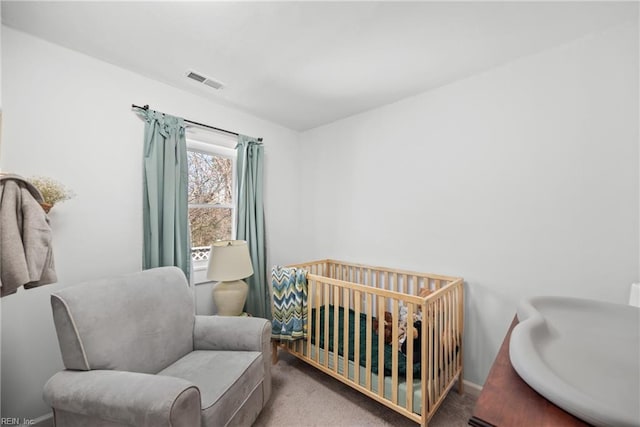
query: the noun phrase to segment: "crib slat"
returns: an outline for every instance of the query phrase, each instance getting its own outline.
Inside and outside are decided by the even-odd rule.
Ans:
[[[454,352],[452,358],[454,361],[454,370],[453,374],[456,375],[459,373],[458,392],[462,394],[462,385],[461,358],[461,352],[462,348],[461,343],[461,330],[460,319],[457,312],[452,315],[453,322],[452,341],[452,348]],[[459,300],[460,296],[458,293],[458,289],[456,288],[453,294],[453,310],[457,310],[459,306]]]
[[[426,420],[425,414],[430,413],[432,409],[431,404],[433,400],[433,373],[435,369],[433,365],[433,324],[431,314],[433,310],[431,302],[428,305],[423,303],[421,307],[423,320],[421,328],[422,343],[421,366],[421,375],[422,393],[421,397],[422,419]],[[426,365],[427,369],[424,369]]]
[[[372,315],[373,307],[372,294],[367,293],[365,302],[366,306],[367,319],[366,330],[366,362],[365,360],[366,389],[371,391],[372,360],[371,356],[372,348]]]
[[[439,359],[439,342],[438,329],[439,331],[438,320],[439,316],[438,315],[439,308],[438,307],[438,299],[434,303],[433,322],[434,326],[433,330],[434,348],[434,401],[437,400],[439,393],[439,374],[440,370]]]
[[[335,277],[333,277],[337,280],[342,280],[342,267],[340,264],[336,264],[335,269]],[[332,292],[335,292],[335,287],[332,287]],[[338,305],[334,303],[334,307]],[[335,302],[335,297],[334,300]]]
[[[305,337],[306,353],[307,357],[311,358],[311,336],[313,335],[313,331],[311,329],[312,320],[311,316],[312,312],[315,302],[314,291],[315,293],[315,280],[307,280],[307,290],[308,296],[307,305],[308,309],[307,311],[308,321],[307,319],[308,329],[307,336]]]
[[[412,412],[413,404],[413,366],[414,362],[413,358],[414,342],[412,331],[413,325],[414,303],[407,303],[407,311],[406,352],[407,363],[406,378],[406,409]],[[422,343],[422,349],[424,352],[425,342],[423,338]]]
[[[438,365],[438,357],[436,353],[438,347],[435,342],[436,338],[436,330],[437,326],[436,321],[436,313],[439,311],[436,307],[437,300],[431,306],[431,311],[429,314],[429,324],[430,322],[429,331],[429,343],[431,347],[429,350],[429,356],[432,360],[433,370],[429,374],[431,378],[430,396],[431,400],[429,404],[430,409],[436,400],[436,388],[438,375],[438,371],[440,368]]]
[[[349,373],[349,356],[348,358],[349,352],[349,310],[348,312],[350,297],[349,299],[349,294],[350,290],[346,288],[342,291],[344,291],[344,298],[343,313],[344,317],[343,334],[343,374],[348,377]]]
[[[448,295],[445,295],[442,299],[442,310],[441,314],[442,318],[442,334],[441,341],[443,357],[443,365],[445,366],[442,383],[443,392],[450,378],[449,369],[449,359],[448,355],[449,345],[447,337],[447,315]]]
[[[442,381],[444,374],[444,367],[442,357],[443,356],[442,347],[442,298],[438,298],[436,302],[436,322],[437,326],[436,333],[436,342],[435,347],[437,350],[438,367],[437,378],[437,389],[438,393],[437,397],[439,398],[442,388]]]
[[[340,296],[340,292],[338,286],[333,286],[332,289],[334,299],[333,303],[334,309],[333,339],[333,368],[335,372],[338,372],[339,350],[339,320],[340,302],[339,304]]]
[[[320,363],[319,357],[320,349],[320,310],[321,302],[322,282],[315,281],[316,300],[315,323],[315,343],[316,347],[315,358],[316,363]]]
[[[444,389],[445,384],[447,384],[449,379],[449,364],[448,349],[447,328],[447,317],[446,308],[448,304],[447,297],[449,295],[444,295],[441,299],[441,309],[440,313],[441,321],[441,330],[442,328],[441,337],[442,357],[443,369],[441,385]]]
[[[447,315],[446,311],[448,302],[447,301],[447,294],[442,299],[442,309],[441,313],[442,321],[442,334],[441,338],[442,354],[444,369],[443,377],[441,385],[443,392],[449,380],[449,364],[448,349],[449,349],[447,337]]]
[[[450,379],[450,368],[449,357],[450,353],[448,334],[449,320],[448,316],[449,296],[447,293],[442,299],[442,303],[443,307],[441,314],[443,318],[442,330],[443,330],[441,339],[442,343],[443,361],[445,367],[444,371],[444,375],[443,385],[448,383]]]
[[[376,279],[375,280],[376,275],[373,269],[369,268],[368,270],[369,274],[369,281],[368,285],[371,287],[375,287]]]
[[[458,326],[457,317],[457,313],[454,312],[457,306],[457,297],[455,289],[453,293],[452,291],[451,309],[453,313],[451,315],[451,338],[450,336],[451,344],[452,376],[455,376],[458,368],[457,355],[456,350],[457,342],[457,338],[456,340]]]
[[[453,341],[454,333],[453,329],[455,320],[453,315],[454,301],[454,297],[452,294],[448,294],[447,305],[446,310],[448,319],[447,321],[446,336],[448,352],[447,354],[447,358],[449,365],[449,376],[448,381],[453,378],[454,374],[454,369],[455,365],[454,361],[455,353],[454,355],[455,347]]]
[[[360,355],[360,312],[361,314],[360,305],[360,292],[354,289],[354,297],[355,305],[354,309],[355,313],[354,335],[354,381],[356,384],[360,384],[360,371],[359,367]]]
[[[378,331],[378,373],[377,371],[378,379],[378,395],[384,398],[384,348],[385,344],[384,337],[384,297],[378,296],[378,318],[379,322]]]
[[[399,347],[398,349],[399,321],[399,317],[398,300],[393,298],[392,305],[392,377],[392,402],[397,405],[398,399],[398,355]]]
[[[463,375],[464,371],[463,348],[463,344],[464,342],[462,338],[464,331],[464,284],[462,280],[463,279],[459,279],[458,292],[457,317],[458,317],[458,330],[456,336],[458,340],[458,350],[457,359],[458,367],[460,370],[458,382],[458,392],[463,394]]]
[[[323,365],[328,369],[329,351],[329,309],[330,305],[329,290],[329,285],[323,282],[324,293],[325,291],[324,300],[324,336],[324,354]]]
[[[367,308],[365,304],[367,296],[367,294],[366,293],[362,293],[360,297],[361,299],[360,303],[361,303],[362,312],[365,313],[367,312]],[[366,278],[364,274],[364,270],[361,266],[360,269],[360,284],[365,285],[366,279]]]

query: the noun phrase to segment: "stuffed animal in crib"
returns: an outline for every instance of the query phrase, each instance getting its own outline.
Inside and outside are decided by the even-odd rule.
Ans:
[[[386,311],[384,314],[383,322],[382,320],[384,331],[384,342],[389,345],[392,341],[392,336],[393,320],[391,312]],[[373,318],[373,329],[376,333],[380,333],[379,331],[380,323],[377,318]]]
[[[413,315],[413,317],[410,328],[407,316],[407,306],[401,305],[400,309],[399,332],[399,341],[401,344],[401,351],[406,354],[406,342],[407,330],[410,336],[414,338],[414,353],[421,350],[420,341],[422,313],[420,307]],[[384,314],[383,327],[384,325],[384,343],[391,344],[393,340],[393,317],[391,312],[386,311]],[[424,298],[433,292],[430,289],[420,288],[418,295]],[[373,318],[373,330],[377,333],[379,333],[380,322],[377,318]]]
[[[401,350],[403,354],[407,354],[407,338],[409,337],[413,338],[413,356],[414,363],[420,361],[421,353],[421,349],[422,313],[420,307],[413,315],[411,326],[409,326],[408,312],[406,307],[402,306],[400,310],[401,326],[401,335],[400,339],[401,343]],[[425,298],[433,292],[426,288],[420,288],[418,296]]]

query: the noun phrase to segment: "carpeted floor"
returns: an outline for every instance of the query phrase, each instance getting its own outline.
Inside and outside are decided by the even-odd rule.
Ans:
[[[414,422],[358,392],[292,356],[283,352],[279,352],[279,362],[272,367],[273,392],[270,401],[255,422],[254,427],[322,426],[417,426]],[[454,387],[429,423],[429,427],[465,427],[477,399],[469,394],[459,395]]]

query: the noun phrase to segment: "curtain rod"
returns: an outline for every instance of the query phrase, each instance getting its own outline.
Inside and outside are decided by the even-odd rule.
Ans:
[[[233,135],[238,136],[240,135],[238,133],[219,128],[201,123],[185,119],[184,120],[183,118],[184,122],[195,125],[222,132]],[[147,104],[142,107],[134,104],[132,104],[132,108],[136,108],[144,110],[149,110],[149,105]],[[258,141],[262,141],[262,138],[258,138]]]

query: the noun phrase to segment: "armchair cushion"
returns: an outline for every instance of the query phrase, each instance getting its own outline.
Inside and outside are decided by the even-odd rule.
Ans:
[[[262,395],[263,380],[265,376],[262,353],[257,351],[200,351],[196,350],[182,358],[157,374],[164,375],[183,379],[198,386],[201,392],[202,415],[206,425],[217,426],[227,425],[232,420],[238,408],[243,408],[247,400],[257,391]],[[253,411],[259,413],[263,405],[262,399],[253,406]]]
[[[99,420],[117,425],[133,425],[143,427],[182,426],[191,427],[200,425],[201,415],[200,400],[200,392],[194,384],[185,379],[139,373],[107,370],[77,371],[66,370],[56,374],[44,385],[44,400],[57,410],[84,416],[88,419]]]

